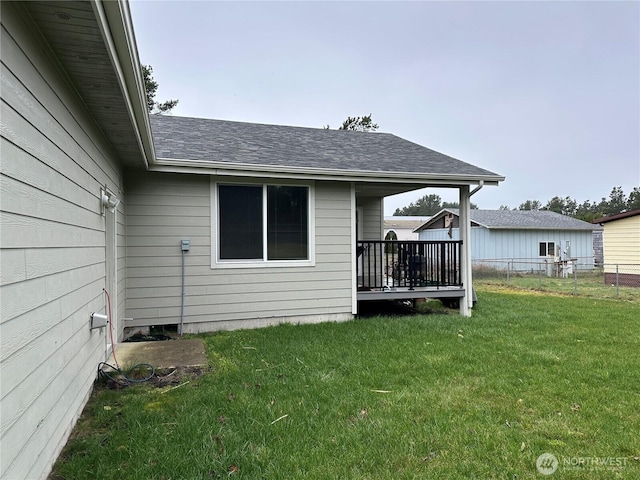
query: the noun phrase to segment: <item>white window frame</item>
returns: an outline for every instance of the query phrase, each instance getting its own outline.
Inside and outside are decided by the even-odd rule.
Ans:
[[[543,258],[554,257],[556,256],[556,242],[552,241],[539,241],[538,253],[540,252],[540,248],[544,243],[545,247],[546,255],[540,255],[539,253],[539,257]],[[549,254],[549,245],[553,243],[553,252]]]
[[[210,185],[211,213],[211,268],[256,268],[279,267],[306,267],[315,266],[315,187],[314,182],[299,182],[283,180],[274,180],[232,179],[227,180],[219,178],[217,180],[212,178]],[[263,186],[263,259],[240,259],[234,260],[220,259],[219,244],[219,234],[218,185]],[[267,186],[291,186],[306,187],[308,191],[308,239],[308,259],[300,260],[267,260]]]

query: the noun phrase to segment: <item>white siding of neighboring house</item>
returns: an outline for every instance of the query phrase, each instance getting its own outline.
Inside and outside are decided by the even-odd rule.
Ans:
[[[471,227],[471,237],[472,261],[488,260],[487,265],[497,268],[507,268],[507,263],[512,260],[511,268],[518,270],[536,270],[540,268],[546,257],[539,257],[539,242],[553,242],[564,250],[566,240],[570,242],[571,258],[578,258],[578,269],[590,269],[594,268],[593,257],[593,240],[591,230],[506,230],[488,229],[484,227]],[[455,227],[452,231],[452,237],[448,237],[448,229],[427,229],[420,232],[420,240],[459,240],[459,229]]]
[[[251,268],[211,268],[212,237],[211,232],[211,188],[209,175],[137,173],[127,177],[127,318],[127,327],[180,324],[182,269],[181,239],[190,239],[191,249],[185,255],[185,291],[184,332],[192,332],[255,327],[285,322],[303,322],[352,319],[351,236],[350,184],[331,182],[315,182],[315,266]]]
[[[106,143],[58,66],[47,58],[48,49],[34,36],[35,27],[21,16],[15,4],[2,2],[1,58],[1,197],[0,358],[1,362],[0,441],[1,478],[41,478],[46,476],[65,442],[89,395],[99,362],[105,360],[106,329],[90,330],[90,313],[105,312],[105,217],[101,215],[100,186],[105,185],[118,192],[120,173]],[[120,234],[118,270],[122,275],[124,267],[124,237]],[[122,232],[124,203],[117,217]],[[121,275],[117,291],[124,292],[124,279]],[[120,297],[117,309],[122,315],[124,305]]]
[[[640,275],[640,215],[628,217],[604,223],[603,245],[605,273],[616,273],[616,265],[618,265],[617,273],[635,275]]]
[[[384,234],[386,238],[387,233],[391,231],[395,232],[398,241],[407,240],[418,240],[420,236],[416,233],[414,233],[412,228],[407,228],[396,227],[392,228],[385,229]]]
[[[384,227],[383,238],[386,238],[387,234],[392,231],[396,234],[397,240],[401,241],[410,240],[419,240],[419,234],[413,231],[431,218],[432,217],[426,216],[384,216]]]

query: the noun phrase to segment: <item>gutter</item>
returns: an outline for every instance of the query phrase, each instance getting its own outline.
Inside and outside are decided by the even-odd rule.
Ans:
[[[115,72],[118,78],[118,82],[140,150],[144,167],[148,169],[155,159],[155,151],[152,139],[149,115],[147,108],[145,91],[129,6],[126,2],[114,1],[92,0],[91,4],[96,16],[96,20],[101,32]]]
[[[180,160],[164,158],[157,158],[153,165],[148,168],[152,171],[164,172],[205,174],[220,176],[253,177],[272,177],[296,179],[334,180],[345,181],[361,181],[383,183],[406,183],[420,185],[427,183],[431,185],[439,185],[445,187],[458,187],[462,185],[478,184],[482,186],[487,185],[496,185],[505,179],[501,176],[437,174],[422,174],[414,172],[398,172],[347,170],[337,170],[307,167],[276,166],[239,163],[232,164],[221,162],[214,162],[198,160]],[[476,188],[473,193],[480,189]]]

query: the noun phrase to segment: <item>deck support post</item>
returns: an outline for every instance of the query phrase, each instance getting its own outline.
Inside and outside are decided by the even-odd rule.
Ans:
[[[460,239],[462,242],[460,256],[460,268],[461,280],[465,290],[465,296],[460,299],[460,314],[466,317],[470,317],[473,304],[472,285],[471,250],[470,238],[471,234],[470,209],[470,189],[468,185],[459,187],[459,225]]]

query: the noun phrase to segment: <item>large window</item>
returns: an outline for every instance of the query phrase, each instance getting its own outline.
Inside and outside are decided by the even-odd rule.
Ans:
[[[220,259],[263,259],[263,253],[263,187],[257,186],[220,185],[218,190],[219,210],[219,235]]]
[[[218,260],[232,262],[305,261],[310,259],[310,190],[308,186],[276,185],[253,185],[219,184],[217,188],[218,240]]]

